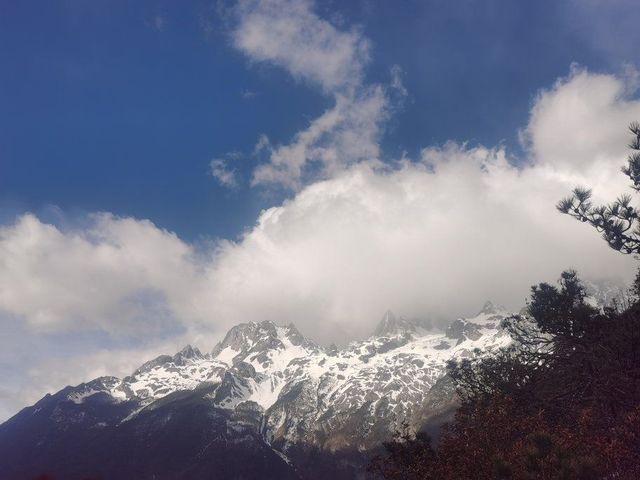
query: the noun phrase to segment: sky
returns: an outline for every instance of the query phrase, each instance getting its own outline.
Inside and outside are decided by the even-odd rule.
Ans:
[[[322,343],[342,342],[368,335],[388,308],[401,315],[441,322],[477,311],[488,298],[516,311],[524,305],[531,285],[556,279],[563,269],[575,268],[588,280],[630,281],[636,268],[634,260],[609,250],[596,233],[555,211],[554,204],[578,184],[593,187],[596,200],[610,201],[629,187],[619,169],[626,157],[627,123],[640,118],[639,7],[629,0],[491,1],[290,0],[87,2],[77,0],[0,2],[0,364],[0,420],[51,391],[105,374],[125,375],[153,356],[173,352],[190,342],[208,351],[234,323],[252,321],[294,322],[303,333]]]

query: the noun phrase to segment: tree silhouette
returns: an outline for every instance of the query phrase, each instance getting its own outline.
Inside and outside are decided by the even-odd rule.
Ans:
[[[596,206],[591,202],[592,193],[590,189],[576,187],[570,196],[561,200],[557,205],[558,210],[592,226],[600,233],[611,248],[626,254],[640,254],[640,211],[631,205],[632,197],[627,194],[623,194],[611,204]],[[622,172],[630,178],[632,182],[631,188],[637,192],[640,192],[640,123],[632,122],[628,128],[634,136],[628,147],[632,150],[627,159],[627,165],[622,168]]]

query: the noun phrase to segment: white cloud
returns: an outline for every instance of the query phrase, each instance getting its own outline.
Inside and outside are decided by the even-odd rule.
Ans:
[[[235,46],[254,61],[267,61],[284,68],[297,78],[315,83],[329,93],[339,90],[346,90],[359,86],[363,73],[363,68],[368,60],[369,43],[357,30],[341,31],[315,14],[312,0],[241,0],[236,7],[237,25],[232,34],[232,39]]]
[[[242,90],[241,95],[243,99],[249,100],[255,98],[258,94],[257,92],[249,89],[244,89],[246,90]]]
[[[234,169],[229,169],[228,164],[228,160],[223,158],[216,158],[210,161],[209,168],[210,166],[209,172],[218,182],[222,186],[229,188],[233,188],[237,187],[238,183],[236,172]]]
[[[221,251],[211,284],[212,299],[226,310],[221,317],[238,320],[259,317],[295,322],[306,332],[328,341],[366,334],[387,307],[406,315],[439,318],[472,313],[488,298],[519,310],[523,305],[531,285],[541,281],[554,281],[563,268],[573,267],[589,278],[620,277],[629,280],[635,266],[631,260],[609,249],[596,233],[556,212],[554,205],[574,184],[546,166],[520,169],[507,163],[504,151],[483,148],[467,149],[454,143],[441,148],[424,149],[421,161],[388,173],[379,173],[366,164],[358,164],[334,178],[308,186],[282,206],[264,211],[256,227],[238,244],[229,243]],[[619,157],[609,165],[609,174],[618,176]]]
[[[123,334],[170,328],[174,321],[173,314],[178,311],[182,317],[186,312],[183,301],[187,300],[191,281],[195,274],[195,267],[191,259],[194,251],[174,234],[157,228],[149,221],[115,217],[108,214],[93,215],[89,228],[64,232],[52,225],[44,224],[33,215],[27,214],[18,219],[15,224],[0,227],[0,309],[21,317],[35,330],[48,331],[80,326],[87,328]]]
[[[369,60],[369,43],[358,30],[342,31],[314,13],[314,3],[310,0],[252,0],[239,2],[235,10],[237,24],[231,34],[234,45],[252,61],[269,63],[283,68],[294,77],[318,86],[333,99],[333,106],[311,122],[307,128],[297,133],[291,143],[273,147],[269,144],[259,143],[262,147],[269,146],[269,159],[255,170],[251,184],[280,185],[295,191],[311,180],[330,177],[342,169],[356,162],[377,160],[379,153],[378,142],[388,111],[388,99],[384,88],[379,85],[365,85],[364,80],[364,68]],[[399,66],[392,71],[392,89],[402,88]]]
[[[402,69],[399,65],[393,65],[390,70],[391,80],[390,87],[394,89],[402,96],[407,96],[408,92],[403,82],[404,71]]]
[[[580,172],[584,165],[598,166],[602,163],[607,164],[614,158],[624,158],[625,149],[628,142],[628,131],[623,127],[638,115],[638,103],[626,101],[632,88],[633,76],[616,77],[611,75],[593,74],[574,65],[569,77],[558,80],[552,89],[540,93],[531,112],[529,123],[524,133],[531,147],[531,152],[538,162],[551,164],[556,167]]]
[[[279,184],[294,190],[298,190],[311,179],[330,177],[349,165],[361,161],[376,161],[379,157],[379,141],[384,120],[386,119],[388,105],[384,90],[380,85],[363,90],[357,97],[336,96],[336,105],[311,122],[308,128],[298,133],[290,144],[273,147],[263,141],[259,141],[260,150],[268,149],[269,161],[258,166],[254,172],[252,184]]]

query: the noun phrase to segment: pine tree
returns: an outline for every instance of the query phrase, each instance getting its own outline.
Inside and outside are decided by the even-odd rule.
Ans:
[[[561,200],[557,205],[558,210],[592,226],[600,233],[611,248],[626,254],[640,254],[640,211],[631,205],[632,197],[627,194],[623,194],[611,204],[595,206],[591,201],[592,193],[590,189],[576,187],[573,191],[571,196]],[[632,180],[631,188],[640,193],[640,123],[634,121],[628,128],[634,136],[628,147],[632,150],[627,159],[627,165],[622,168],[622,172]]]

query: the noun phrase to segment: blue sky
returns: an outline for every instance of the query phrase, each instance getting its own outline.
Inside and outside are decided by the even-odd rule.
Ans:
[[[593,187],[595,201],[607,202],[629,187],[619,170],[626,156],[627,123],[640,119],[639,7],[629,0],[485,1],[312,0],[13,2],[0,0],[0,376],[0,420],[48,392],[101,375],[127,375],[143,362],[191,343],[207,352],[235,323],[266,320],[296,324],[302,333],[324,344],[367,336],[388,308],[405,317],[430,319],[438,327],[454,317],[476,313],[487,299],[519,312],[533,283],[555,280],[563,269],[575,268],[589,281],[629,282],[637,264],[609,249],[594,232],[556,212],[555,204],[577,184]]]
[[[230,45],[218,4],[210,2],[84,2],[74,0],[54,2],[3,2],[0,24],[0,104],[0,196],[5,218],[26,210],[49,215],[48,204],[70,212],[106,211],[148,219],[189,239],[205,236],[234,237],[253,222],[259,211],[282,198],[272,190],[246,187],[256,160],[250,154],[259,135],[265,132],[274,142],[287,142],[301,126],[330,106],[331,101],[278,67],[250,62]],[[409,94],[387,126],[381,145],[391,159],[449,139],[491,145],[502,142],[518,151],[517,129],[525,125],[535,93],[567,73],[573,61],[593,71],[616,72],[633,59],[640,34],[636,29],[637,9],[619,2],[607,2],[607,7],[588,7],[589,2],[547,1],[516,2],[494,1],[382,1],[318,2],[317,11],[340,25],[357,25],[372,42],[371,61],[364,72],[370,82],[387,82],[391,66],[399,65]],[[240,186],[232,191],[220,187],[206,174],[210,159],[238,151],[242,156],[234,163],[242,177]]]

